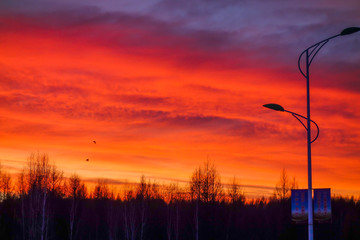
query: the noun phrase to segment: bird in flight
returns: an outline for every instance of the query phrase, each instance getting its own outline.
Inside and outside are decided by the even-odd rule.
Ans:
[[[88,162],[89,160],[87,157],[86,161]]]
[[[96,141],[94,139],[93,143],[96,144]]]

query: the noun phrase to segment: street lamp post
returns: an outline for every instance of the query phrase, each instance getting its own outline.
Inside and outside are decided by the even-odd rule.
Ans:
[[[323,40],[309,47],[302,52],[299,57],[298,62],[298,67],[302,75],[306,78],[307,94],[307,135],[308,157],[308,239],[313,240],[313,213],[312,192],[312,179],[311,156],[311,126],[310,121],[311,123],[310,112],[310,93],[309,72],[309,68],[314,58],[321,48],[332,39],[337,37],[351,34],[360,31],[360,28],[356,27],[345,28],[340,34],[338,34]],[[304,73],[301,67],[301,59],[305,55],[306,59],[305,64],[306,62],[306,73]]]
[[[360,31],[360,27],[352,27],[344,29],[340,34],[338,34],[323,40],[309,47],[302,52],[299,57],[298,62],[298,67],[302,75],[306,78],[307,94],[307,117],[300,116],[307,119],[307,127],[305,127],[303,123],[298,119],[307,130],[307,138],[308,160],[308,239],[313,240],[313,214],[312,191],[312,180],[311,157],[311,143],[315,141],[317,137],[312,141],[311,138],[311,122],[316,123],[311,120],[310,115],[310,95],[309,72],[309,68],[314,58],[321,48],[332,39],[341,36],[352,34],[356,32]],[[306,59],[305,63],[306,68],[305,73],[302,69],[301,64],[301,60],[304,55]],[[300,115],[290,112],[294,117],[298,116]],[[286,111],[279,109],[281,110],[271,108],[271,109],[281,111]]]

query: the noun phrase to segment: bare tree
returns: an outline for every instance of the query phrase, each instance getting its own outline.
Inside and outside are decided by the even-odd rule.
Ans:
[[[204,164],[203,172],[204,172],[202,183],[203,187],[202,188],[202,197],[205,202],[213,202],[218,201],[222,197],[223,189],[221,182],[220,176],[216,169],[214,164],[210,162],[209,158]]]
[[[193,201],[195,200],[195,239],[198,240],[199,236],[199,202],[201,201],[207,203],[213,203],[222,199],[223,197],[223,188],[221,182],[220,176],[212,162],[211,164],[209,159],[207,159],[204,164],[204,165],[197,168],[194,171],[190,181],[190,196]]]
[[[24,211],[23,213],[28,221],[25,223],[28,226],[27,231],[27,239],[31,240],[36,239],[46,240],[48,236],[48,222],[49,218],[48,205],[48,193],[50,185],[50,172],[51,168],[48,162],[48,156],[45,154],[39,154],[41,153],[33,154],[29,155],[27,167],[24,171],[24,177],[19,179],[21,181],[25,180],[25,188],[22,187],[22,192],[26,187],[27,193],[26,197],[27,203],[25,208],[26,212]]]
[[[245,194],[244,194],[242,189],[237,179],[234,177],[231,184],[230,185],[228,189],[228,194],[230,202],[234,204],[237,203],[239,203],[244,204],[245,202]]]
[[[190,196],[192,200],[197,199],[195,200],[200,200],[201,196],[202,181],[203,175],[202,169],[203,168],[199,167],[195,169],[192,175],[190,182]]]
[[[23,169],[19,175],[17,184],[18,190],[18,194],[20,198],[21,202],[21,219],[20,223],[22,228],[22,236],[23,240],[27,239],[26,238],[26,230],[25,217],[26,219],[25,212],[25,201],[27,189],[25,175],[25,170]]]
[[[49,229],[51,217],[50,205],[52,204],[51,199],[49,196],[51,192],[58,192],[63,191],[63,185],[61,184],[62,172],[58,171],[55,165],[50,166],[48,157],[46,154],[36,153],[31,153],[27,160],[27,165],[19,175],[17,183],[17,190],[18,194],[21,199],[21,214],[22,238],[30,240],[47,240],[49,237]]]
[[[201,196],[202,190],[202,181],[203,175],[201,167],[199,167],[195,169],[191,178],[190,185],[190,192],[191,198],[194,202],[195,199],[195,220],[194,218],[195,224],[195,239],[198,240],[199,238],[199,204]]]
[[[228,198],[231,204],[231,209],[229,212],[228,218],[226,226],[226,239],[230,239],[231,232],[230,230],[233,223],[236,218],[237,207],[240,205],[241,206],[245,204],[245,196],[241,187],[238,180],[234,177],[232,181],[227,190]]]
[[[50,167],[49,186],[49,190],[50,192],[52,197],[63,197],[65,194],[64,178],[64,174],[63,171],[58,170],[58,169],[54,163]]]
[[[48,217],[47,206],[47,195],[50,188],[50,176],[51,168],[48,164],[48,157],[45,157],[45,154],[41,161],[39,158],[38,166],[38,170],[41,177],[41,189],[43,196],[42,196],[41,217],[41,240],[46,240],[47,238]]]
[[[2,166],[0,161],[0,202],[7,199],[12,197],[12,193],[13,191],[11,175],[7,172],[2,169]]]
[[[84,183],[82,183],[80,177],[76,174],[72,174],[68,180],[67,189],[67,195],[71,200],[70,214],[69,225],[69,239],[71,240],[76,239],[77,233],[78,233],[77,228],[78,230],[77,226],[79,222],[78,215],[79,209],[78,211],[79,204],[81,199],[85,199],[87,195],[86,192],[87,192],[86,187]]]
[[[142,175],[141,179],[137,192],[137,199],[140,203],[140,240],[143,240],[144,234],[147,218],[147,201],[150,200],[151,196],[150,181],[147,185],[146,180],[144,175]]]
[[[109,199],[111,195],[108,184],[106,179],[98,179],[98,180],[93,193],[93,198],[98,199]]]
[[[173,235],[175,238],[175,240],[178,240],[179,236],[179,217],[180,219],[179,210],[179,203],[181,199],[181,193],[179,188],[178,183],[172,183],[168,186],[164,186],[165,191],[164,196],[164,200],[166,201],[167,205],[167,240],[171,240]]]
[[[136,217],[136,209],[133,189],[126,189],[124,195],[125,195],[124,200],[124,212],[123,216],[124,222],[124,234],[125,240],[135,240],[136,238],[136,222],[137,224]]]
[[[106,201],[107,205],[107,218],[108,234],[109,240],[113,240],[118,239],[118,231],[117,227],[119,223],[119,208],[118,201],[116,201],[115,196],[115,190],[113,186],[110,192],[110,196],[108,200]]]
[[[298,188],[298,185],[294,176],[292,181],[290,181],[286,171],[285,168],[283,168],[281,173],[280,178],[277,184],[276,185],[274,193],[274,198],[282,201],[287,199],[290,198],[291,191],[289,190]]]
[[[175,207],[175,215],[174,230],[175,240],[178,240],[179,238],[179,229],[180,219],[179,208],[180,202],[182,198],[181,197],[181,192],[179,188],[177,187],[176,186],[177,192],[176,190]]]
[[[223,185],[222,187],[220,176],[215,167],[208,159],[201,168],[201,166],[195,169],[191,178],[190,183],[190,193],[192,198],[196,198],[204,202],[214,202],[220,199],[223,195]]]

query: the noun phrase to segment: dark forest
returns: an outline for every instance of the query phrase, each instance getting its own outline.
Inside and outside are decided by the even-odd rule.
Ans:
[[[279,184],[275,187],[274,196],[269,198],[247,199],[236,179],[229,185],[221,184],[221,178],[214,165],[208,161],[194,171],[187,186],[182,188],[177,184],[159,185],[142,176],[139,183],[124,188],[122,192],[115,192],[105,180],[99,180],[90,191],[78,175],[74,174],[68,178],[54,165],[49,164],[49,160],[46,154],[33,154],[29,157],[27,165],[16,179],[4,170],[0,169],[1,190],[0,213],[0,239],[38,240],[65,239],[113,240],[117,239],[132,240],[193,240],[272,239],[307,239],[307,224],[295,224],[291,222],[291,206],[289,193],[291,188],[296,186],[295,181],[291,183],[288,179],[284,170],[281,175]],[[314,224],[314,239],[360,239],[360,200],[352,197],[332,196],[332,223]]]

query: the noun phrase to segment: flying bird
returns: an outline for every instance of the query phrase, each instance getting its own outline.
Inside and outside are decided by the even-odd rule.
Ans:
[[[87,157],[86,161],[88,162],[89,160]]]
[[[96,144],[96,141],[94,139],[93,143]]]

